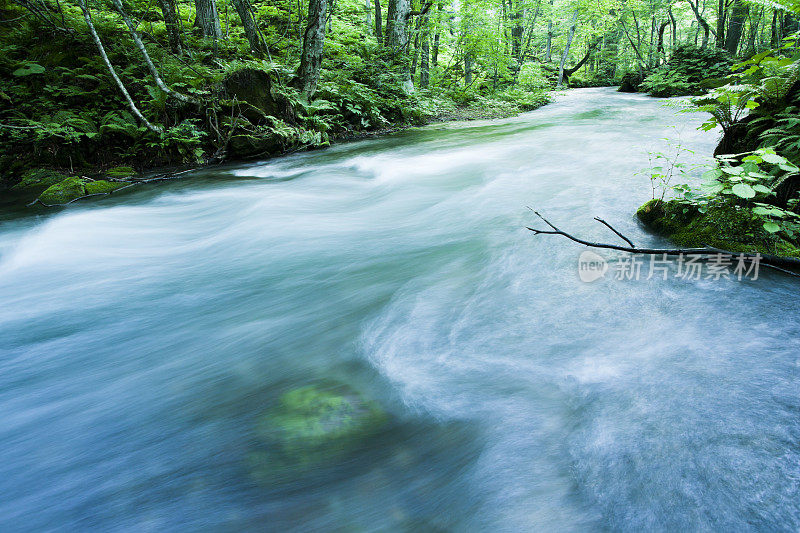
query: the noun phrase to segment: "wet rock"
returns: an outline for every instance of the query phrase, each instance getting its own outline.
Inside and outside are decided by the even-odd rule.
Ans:
[[[38,198],[41,202],[47,205],[53,205],[64,204],[86,195],[86,191],[84,181],[78,177],[70,177],[59,182],[47,188]]]
[[[127,185],[125,182],[113,182],[105,180],[96,180],[92,181],[85,181],[84,186],[85,186],[86,194],[110,193]]]
[[[266,71],[253,68],[243,68],[230,73],[222,82],[222,93],[228,98],[247,103],[261,112],[257,115],[267,115],[280,118],[290,123],[295,123],[297,115],[291,100],[274,81],[271,75]],[[250,116],[246,108],[242,110],[248,119],[255,123],[261,118]]]
[[[12,190],[23,192],[40,192],[64,180],[66,176],[56,171],[45,169],[32,169],[27,171],[22,175],[22,179],[12,187]]]

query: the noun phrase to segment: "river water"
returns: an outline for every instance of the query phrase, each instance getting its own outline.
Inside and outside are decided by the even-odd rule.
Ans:
[[[768,530],[800,530],[800,307],[795,280],[764,271],[754,280],[684,279],[673,275],[618,281],[612,273],[590,284],[578,280],[577,261],[583,247],[557,236],[535,236],[523,226],[536,223],[526,204],[539,209],[558,225],[590,239],[613,241],[616,237],[591,218],[602,216],[640,245],[666,244],[639,227],[632,214],[651,194],[648,179],[634,174],[647,165],[647,151],[667,149],[662,137],[678,137],[699,156],[711,154],[718,134],[696,131],[702,116],[675,113],[664,101],[602,89],[568,91],[540,110],[505,120],[439,125],[258,163],[205,170],[191,178],[39,216],[6,219],[0,234],[0,530],[129,531],[405,531]],[[256,483],[246,461],[256,421],[282,391],[324,380],[341,381],[380,403],[393,419],[389,428],[344,464],[281,484]]]

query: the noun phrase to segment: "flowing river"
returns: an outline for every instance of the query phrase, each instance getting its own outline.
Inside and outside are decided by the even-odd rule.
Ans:
[[[673,263],[667,275],[648,278],[646,262],[640,279],[617,279],[612,265],[605,277],[588,284],[578,278],[578,257],[585,248],[557,235],[533,235],[525,225],[543,226],[525,206],[533,206],[562,228],[592,240],[619,241],[592,217],[603,217],[639,245],[666,245],[640,227],[632,214],[651,194],[649,179],[635,173],[648,165],[648,150],[669,150],[663,137],[678,138],[699,157],[711,155],[718,133],[697,131],[701,115],[680,114],[660,100],[600,88],[569,91],[542,109],[506,120],[442,124],[263,162],[197,171],[194,177],[41,215],[7,216],[0,228],[0,528],[4,531],[578,531],[799,530],[800,526],[800,305],[795,280],[762,269],[757,280],[681,279]],[[380,404],[391,419],[389,426],[346,463],[283,483],[256,482],[248,462],[258,420],[281,392],[327,380],[344,383]]]

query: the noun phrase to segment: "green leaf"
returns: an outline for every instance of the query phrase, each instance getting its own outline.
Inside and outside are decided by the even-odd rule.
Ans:
[[[780,227],[779,225],[775,223],[770,221],[771,222],[765,222],[763,225],[764,229],[770,233],[775,233],[779,232],[781,228]]]
[[[763,160],[771,164],[786,164],[787,160],[783,157],[779,155],[772,153],[764,153],[760,155],[763,159]]]
[[[13,76],[21,77],[38,74],[44,73],[46,69],[42,66],[38,64],[29,62],[24,65],[13,72]]]
[[[755,197],[756,193],[751,186],[746,184],[738,183],[731,188],[732,192],[736,195],[742,198],[747,199]]]
[[[765,194],[769,194],[771,191],[771,189],[761,184],[756,184],[751,187],[757,192]]]

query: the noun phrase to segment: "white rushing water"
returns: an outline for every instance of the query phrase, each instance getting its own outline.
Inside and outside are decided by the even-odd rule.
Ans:
[[[717,134],[697,131],[702,116],[679,114],[659,100],[602,89],[568,91],[540,110],[505,120],[439,125],[264,162],[204,170],[193,178],[48,214],[5,220],[0,229],[0,530],[135,531],[212,530],[428,531],[741,530],[799,531],[800,521],[800,331],[796,281],[762,270],[758,280],[681,279],[672,264],[668,277],[636,280],[616,280],[613,269],[593,284],[578,280],[577,261],[584,248],[558,236],[534,236],[525,225],[542,226],[525,206],[535,206],[557,225],[593,240],[614,241],[615,236],[591,218],[600,215],[640,245],[664,243],[641,228],[632,213],[651,196],[649,180],[635,173],[647,165],[647,150],[667,150],[663,137],[677,138],[701,157],[711,155]],[[392,414],[392,428],[341,470],[327,471],[283,487],[254,483],[246,466],[256,417],[275,402],[276,391],[328,379],[342,380],[378,401]]]

